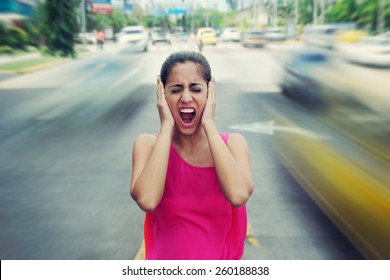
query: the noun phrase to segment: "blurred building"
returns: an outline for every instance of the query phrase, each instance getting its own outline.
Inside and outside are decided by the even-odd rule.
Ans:
[[[28,18],[32,16],[33,10],[36,4],[36,0],[1,0],[0,3],[0,20],[10,22],[21,19]]]

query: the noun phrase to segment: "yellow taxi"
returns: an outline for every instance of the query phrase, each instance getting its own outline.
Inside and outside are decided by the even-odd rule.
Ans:
[[[217,43],[217,36],[216,31],[212,28],[199,28],[197,32],[196,39],[199,45],[200,43],[203,45],[216,45]]]

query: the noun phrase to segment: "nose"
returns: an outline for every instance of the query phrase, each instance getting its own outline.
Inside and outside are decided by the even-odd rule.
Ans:
[[[181,98],[181,102],[186,103],[188,103],[192,101],[193,99],[190,91],[188,90],[184,90],[183,94]]]

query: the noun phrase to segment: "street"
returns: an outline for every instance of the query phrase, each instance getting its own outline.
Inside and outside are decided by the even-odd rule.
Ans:
[[[153,45],[144,53],[135,53],[116,46],[66,63],[30,74],[0,78],[0,255],[1,259],[110,260],[133,260],[142,246],[144,214],[129,195],[132,146],[135,137],[142,133],[158,133],[160,123],[156,107],[155,85],[161,64],[172,51],[196,49],[194,45],[178,42],[171,45]],[[324,213],[284,166],[275,150],[275,137],[297,135],[310,138],[323,134],[310,114],[280,94],[277,82],[280,70],[275,52],[267,48],[245,48],[237,43],[222,43],[215,46],[205,46],[203,53],[208,58],[217,86],[216,122],[220,131],[245,135],[249,145],[255,189],[247,205],[250,230],[243,259],[252,260],[364,259],[362,255]],[[309,129],[304,131],[280,125],[274,117],[279,113],[293,118]],[[329,131],[326,137],[337,138],[337,132]]]

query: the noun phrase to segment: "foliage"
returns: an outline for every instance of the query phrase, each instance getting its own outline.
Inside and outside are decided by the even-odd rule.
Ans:
[[[6,24],[4,22],[0,21],[0,45],[5,45],[6,40],[5,39],[7,35],[8,30]]]
[[[328,22],[355,22],[358,27],[367,29],[373,32],[377,30],[378,18],[378,0],[339,0],[326,15]],[[390,29],[390,3],[387,3],[383,12],[385,16],[385,28]]]
[[[38,28],[35,26],[35,22],[32,20],[24,20],[19,23],[21,28],[27,33],[26,42],[27,45],[33,46],[37,47],[39,43],[40,36],[40,32]]]
[[[378,6],[379,0],[338,0],[325,5],[325,9],[324,13],[325,17],[325,23],[351,22],[355,22],[358,27],[367,29],[373,32],[378,29]],[[302,25],[313,24],[314,8],[314,0],[298,0],[298,23]],[[284,25],[293,20],[295,11],[295,1],[276,0],[278,1],[278,9],[277,13],[278,17],[278,23]],[[268,14],[271,21],[272,21],[274,12],[274,0],[263,0],[263,7]],[[385,18],[384,23],[387,30],[390,28],[390,4],[387,0],[383,11]],[[322,12],[320,2],[318,0],[316,14],[318,19],[321,15]]]
[[[331,10],[331,11],[326,14],[327,23],[328,22],[342,22],[340,21],[348,22],[352,22],[356,20],[357,18],[357,5],[356,0],[343,0],[336,2],[336,3]]]
[[[63,56],[70,56],[75,57],[75,51],[74,47],[75,41],[75,35],[77,34],[79,27],[77,21],[77,14],[76,9],[80,8],[78,0],[69,0],[65,1],[59,0],[46,0],[44,12],[44,23],[46,31],[44,33],[46,45],[50,53],[59,53]]]
[[[1,46],[0,44],[0,54],[4,54],[11,55],[15,53],[15,49],[9,46]]]
[[[8,46],[15,49],[26,49],[28,40],[28,35],[24,30],[19,27],[12,25],[8,26],[2,23],[0,25],[0,45],[3,45]]]
[[[111,20],[110,24],[113,28],[115,33],[119,32],[123,27],[127,25],[127,18],[124,12],[120,9],[114,9],[113,13],[111,17]]]

